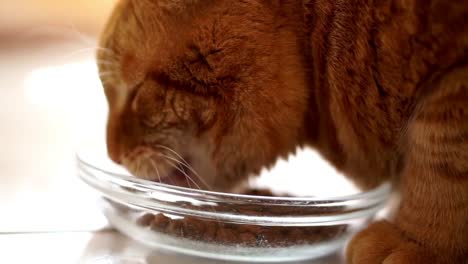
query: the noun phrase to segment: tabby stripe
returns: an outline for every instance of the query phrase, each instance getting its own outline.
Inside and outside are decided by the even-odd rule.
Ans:
[[[468,164],[468,151],[463,151],[459,146],[453,145],[449,147],[442,145],[439,147],[428,147],[414,144],[411,151],[419,157],[417,158],[423,162],[429,163],[440,160],[446,160],[454,162],[464,162]],[[463,145],[468,149],[468,143]]]
[[[468,162],[464,161],[457,162],[455,163],[451,160],[450,159],[450,163],[446,161],[442,161],[429,164],[429,165],[434,172],[441,176],[444,176],[452,178],[461,179],[468,179]]]
[[[438,105],[445,104],[446,102],[466,104],[466,100],[468,100],[468,87],[467,87],[463,84],[455,88],[449,93],[442,95],[441,95],[434,99],[428,102],[431,104]]]
[[[455,121],[468,120],[468,98],[464,105],[460,106],[455,104],[445,106],[449,109],[437,109],[437,111],[427,112],[418,116],[417,121],[427,123],[435,123]]]
[[[453,177],[459,179],[468,179],[468,164],[467,160],[468,154],[464,153],[459,156],[453,157],[432,156],[428,155],[418,155],[418,153],[413,153],[418,157],[411,160],[412,165],[418,167],[424,172],[427,168],[432,173],[445,177]]]
[[[429,140],[430,143],[437,143],[441,144],[441,143],[453,145],[451,144],[457,144],[464,143],[468,142],[468,129],[467,127],[466,131],[457,131],[457,133],[451,134],[435,135],[429,136],[428,140]]]
[[[440,124],[428,126],[428,125],[419,126],[416,124],[417,128],[413,129],[409,135],[411,141],[415,144],[422,146],[426,146],[431,147],[434,145],[449,145],[451,146],[455,144],[458,145],[468,142],[468,126],[464,127],[450,126],[446,124]]]
[[[419,217],[417,214],[414,214],[414,210],[419,211],[423,210],[428,211],[432,211],[436,208],[444,211],[457,210],[466,209],[468,206],[468,201],[461,201],[457,203],[452,202],[452,203],[442,200],[435,201],[432,203],[422,203],[421,200],[415,199],[406,199],[402,208],[406,208],[406,210],[402,210],[398,213],[403,216],[409,220],[416,220],[412,222],[418,223]],[[422,206],[424,204],[427,206]]]

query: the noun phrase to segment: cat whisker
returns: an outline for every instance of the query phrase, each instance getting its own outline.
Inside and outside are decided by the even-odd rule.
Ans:
[[[115,66],[118,64],[112,61],[97,60],[96,63],[98,65],[104,65]]]
[[[97,58],[95,59],[96,63],[96,64],[101,65],[113,65],[117,67],[119,66],[118,61],[111,57],[112,58],[107,59]]]
[[[185,171],[176,165],[177,164],[171,161],[167,160],[166,161],[167,163],[171,165],[171,166],[179,171],[185,176],[186,180],[191,182],[200,190],[202,190],[200,186],[188,175]],[[187,181],[188,185],[190,184]]]
[[[114,76],[118,76],[118,72],[112,71],[108,71],[99,73],[95,74],[100,78],[102,82],[105,82],[113,80],[112,77]]]
[[[190,170],[193,174],[194,173],[198,180],[209,189],[211,189],[211,187],[198,175],[195,171],[186,161],[184,162],[173,157],[160,153],[160,156],[178,163],[179,164]]]
[[[98,75],[101,76],[105,75],[109,73],[117,73],[121,70],[120,65],[112,61],[98,61],[97,60],[96,65],[101,68],[100,71],[98,69]],[[105,66],[105,69],[102,67]]]
[[[87,45],[94,44],[95,42],[94,38],[87,36],[83,33],[78,31],[73,25],[67,26],[55,26],[50,25],[46,26],[38,26],[22,32],[22,36],[27,37],[32,37],[35,35],[54,34],[58,33],[61,35],[68,34],[75,37],[81,42],[87,44]]]
[[[183,173],[187,180],[189,179],[192,181],[194,180],[192,179],[191,179],[184,169],[185,168],[181,166],[182,164],[178,160],[171,157],[167,156],[163,154],[157,154],[161,157],[165,158],[167,163],[169,163],[171,166],[175,168],[182,173]],[[199,189],[201,189],[200,186]]]
[[[102,77],[106,77],[115,75],[118,73],[114,71],[109,71],[107,72],[103,72],[98,74],[98,76],[102,78]]]
[[[95,47],[95,50],[100,51],[107,52],[113,55],[117,55],[118,54],[114,51],[108,48],[101,47],[97,46],[99,47]]]
[[[157,167],[157,165],[154,160],[150,159],[148,159],[152,166],[155,170],[157,174],[159,182],[160,183],[162,183],[161,177],[159,171]]]
[[[210,188],[210,187],[203,179],[193,168],[183,157],[174,150],[166,146],[159,144],[156,145],[156,146],[164,149],[169,151],[178,157],[181,161],[177,161],[185,165],[201,182],[207,187]]]
[[[166,160],[166,162],[176,169],[184,174],[186,182],[189,187],[189,188],[193,188],[192,187],[190,183],[189,178],[185,171],[186,170],[182,170],[184,169],[180,167],[180,164],[177,164],[172,162],[168,160]]]
[[[180,154],[179,154],[174,150],[173,149],[166,146],[165,145],[157,144],[156,146],[164,149],[169,151],[178,157],[183,161],[186,163],[187,163]]]
[[[111,49],[97,46],[97,47],[90,48],[93,49],[95,53],[99,53],[101,52],[105,54],[105,56],[109,57],[110,58],[116,59],[120,58],[120,55],[113,50]]]
[[[89,48],[84,48],[71,52],[68,54],[62,57],[64,59],[68,59],[73,56],[77,55],[91,51],[95,51],[96,49],[96,47],[87,47]],[[104,51],[108,52],[112,52],[111,54],[107,55],[113,58],[118,58],[118,57],[114,52],[113,54],[112,50],[107,50],[107,49]]]
[[[179,169],[179,171],[183,170],[183,172],[186,176],[187,175],[185,170],[181,163],[178,161],[173,163],[177,164],[172,166],[177,166]],[[191,187],[187,177],[186,178],[187,184],[188,184],[191,189]],[[166,158],[168,158],[161,154],[159,156]],[[169,162],[168,160],[165,161]],[[171,161],[170,163],[172,163]]]
[[[182,169],[179,167],[173,162],[169,160],[166,160],[166,162],[178,170],[182,173],[183,173],[186,178],[187,182],[187,183],[192,190],[192,188],[190,184],[189,181],[193,183],[199,190],[202,190],[200,186]],[[216,213],[216,207],[212,205],[208,205],[209,210],[210,210],[214,213]],[[165,155],[163,157],[167,158],[169,157]],[[180,163],[181,162],[177,163],[180,164]],[[173,160],[175,159],[170,159]]]
[[[75,34],[77,38],[83,42],[83,43],[90,44],[94,43],[94,39],[92,37],[88,36],[81,32],[76,28],[74,24],[73,23],[70,27]]]
[[[180,171],[180,172],[184,174],[187,180],[191,181],[199,190],[202,190],[200,186],[182,169],[175,164],[183,164],[171,157],[163,154],[157,154],[165,158],[167,163],[169,164]],[[206,209],[213,211],[211,212],[216,213],[216,207],[212,205],[207,205],[209,207]],[[192,188],[189,182],[188,181],[188,185]],[[166,160],[168,159],[170,159],[170,160]],[[175,162],[175,163],[173,162],[174,160]]]
[[[140,174],[140,169],[141,161],[142,160],[138,159],[135,166],[135,173],[136,175]]]

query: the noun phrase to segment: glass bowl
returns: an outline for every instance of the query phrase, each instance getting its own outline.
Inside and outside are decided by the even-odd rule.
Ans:
[[[99,193],[103,212],[110,222],[117,230],[138,241],[151,247],[195,256],[222,260],[256,262],[275,262],[308,260],[326,256],[342,249],[349,237],[374,220],[377,214],[385,205],[391,189],[389,184],[385,184],[373,190],[335,197],[278,197],[221,193],[177,187],[144,180],[132,176],[118,169],[103,157],[99,160],[79,152],[77,157],[80,178]]]

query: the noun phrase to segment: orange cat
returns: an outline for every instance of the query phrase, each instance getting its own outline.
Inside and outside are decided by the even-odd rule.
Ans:
[[[251,174],[293,152],[297,146],[309,145],[316,148],[333,164],[363,188],[371,188],[392,177],[398,185],[403,200],[394,220],[374,223],[354,238],[348,247],[347,258],[351,264],[404,263],[468,263],[468,2],[436,0],[347,1],[337,0],[294,1],[238,0],[121,0],[116,8],[102,37],[98,58],[110,110],[107,139],[109,155],[115,162],[123,164],[136,175],[158,181],[184,185],[185,178],[179,167],[193,167],[194,171],[188,171],[196,184],[215,190],[230,190]]]

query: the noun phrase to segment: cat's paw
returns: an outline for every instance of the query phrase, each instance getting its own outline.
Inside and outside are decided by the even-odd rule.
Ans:
[[[431,263],[435,264],[456,263],[465,263],[463,262],[449,262],[449,260],[444,260],[435,254],[405,237],[401,231],[394,225],[386,221],[381,221],[371,225],[366,229],[356,235],[351,241],[347,249],[347,263],[352,264],[424,264]]]

